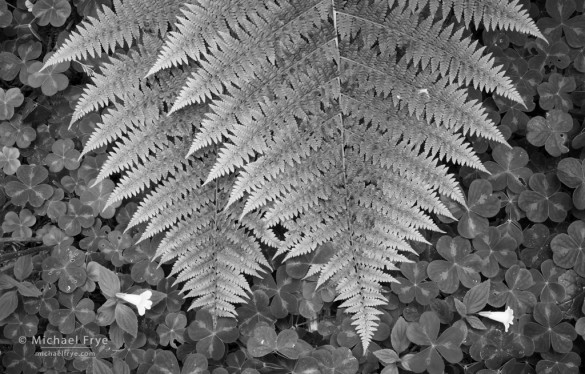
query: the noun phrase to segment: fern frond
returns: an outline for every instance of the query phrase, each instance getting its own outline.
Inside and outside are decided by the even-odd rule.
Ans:
[[[166,32],[169,22],[174,20],[179,10],[180,2],[164,0],[113,0],[115,11],[104,6],[101,10],[98,10],[96,18],[90,17],[81,23],[77,28],[58,49],[44,65],[48,66],[66,61],[86,59],[88,55],[92,57],[99,57],[103,52],[108,53],[113,52],[117,46],[131,46],[140,36],[141,29],[148,27],[154,34]]]
[[[184,152],[181,146],[185,147],[186,142],[183,140],[178,140],[174,142],[170,142],[170,146],[159,152],[155,155],[147,158],[144,163],[138,166],[121,178],[120,181],[110,196],[107,205],[136,195],[147,187],[152,183],[158,183],[162,178],[166,178],[170,174],[174,174],[176,170],[183,167],[187,162],[182,156]]]
[[[98,181],[102,180],[112,174],[120,172],[126,169],[135,167],[145,162],[149,156],[169,146],[169,137],[179,136],[183,134],[190,134],[194,128],[198,127],[202,117],[201,107],[195,106],[191,106],[171,117],[163,117],[158,121],[148,122],[144,123],[140,130],[128,131],[116,144],[111,151],[107,160],[102,166],[97,178]]]
[[[176,258],[171,274],[177,274],[177,282],[185,282],[182,292],[186,292],[188,297],[196,297],[190,308],[206,307],[215,315],[219,316],[236,317],[234,304],[245,302],[251,290],[243,274],[259,276],[263,268],[270,269],[270,265],[263,256],[259,244],[234,220],[238,210],[232,209],[223,212],[219,212],[222,193],[224,180],[218,180],[213,184],[214,198],[209,205],[213,207],[212,213],[206,215],[207,224],[189,224],[189,240],[183,241],[181,247],[167,253],[166,258]],[[185,222],[190,223],[191,219],[186,217]]]
[[[217,51],[219,47],[217,41],[218,35],[229,33],[229,27],[233,28],[238,26],[239,19],[236,15],[248,14],[249,15],[256,14],[265,6],[262,2],[241,0],[225,2],[210,0],[204,0],[194,4],[185,4],[185,9],[181,10],[183,14],[174,25],[178,29],[169,34],[156,62],[152,66],[146,75],[151,75],[163,69],[187,63],[189,58],[195,61],[199,61],[201,56],[206,55],[206,49]]]
[[[309,253],[326,242],[336,248],[332,260],[309,269],[321,285],[327,282],[336,286],[341,307],[351,314],[365,350],[377,327],[383,297],[382,283],[394,281],[390,273],[398,262],[408,262],[416,253],[408,241],[427,242],[420,229],[440,231],[428,213],[451,216],[438,195],[447,196],[465,205],[465,197],[445,162],[486,170],[465,138],[472,135],[507,144],[479,102],[469,99],[467,85],[522,102],[513,86],[485,49],[446,20],[453,15],[465,25],[483,23],[488,30],[497,27],[543,37],[516,0],[261,0],[200,0],[184,6],[173,0],[114,0],[115,12],[106,8],[80,26],[46,64],[112,53],[78,103],[75,118],[110,105],[83,152],[114,143],[97,180],[122,171],[122,176],[106,204],[146,192],[129,227],[148,221],[141,240],[168,230],[155,254],[162,262],[173,261],[172,271],[188,296],[195,298],[190,308],[208,307],[214,316],[236,316],[234,304],[245,302],[251,290],[245,275],[258,276],[269,266],[260,249],[260,242],[273,246],[287,259]],[[276,223],[286,230],[282,239],[270,230]],[[168,24],[177,21],[162,46]]]
[[[87,85],[76,105],[71,122],[75,122],[86,114],[116,101],[116,99],[124,100],[129,93],[140,90],[140,85],[145,72],[151,65],[161,44],[159,41],[149,48],[140,52],[132,50],[126,55],[123,55],[118,58],[110,58],[110,62],[106,63],[100,68],[100,72],[94,75],[92,83]]]
[[[285,45],[279,45],[279,40],[284,36],[292,39],[292,43],[298,44],[302,40],[301,35],[317,32],[328,7],[327,2],[312,0],[298,9],[286,2],[279,6],[272,7],[271,11],[263,14],[264,18],[258,17],[247,23],[244,31],[236,38],[227,33],[222,33],[221,37],[217,39],[219,46],[215,54],[205,55],[206,61],[201,60],[202,69],[198,70],[187,82],[172,108],[170,113],[196,102],[201,102],[212,95],[222,93],[225,81],[240,87],[246,84],[270,64],[274,64],[276,60],[277,49],[289,47]]]
[[[528,34],[546,40],[527,12],[519,2],[521,0],[443,0],[439,1],[431,0],[390,0],[387,4],[391,7],[397,3],[402,7],[408,5],[409,9],[414,12],[421,11],[427,4],[430,8],[431,14],[435,14],[439,6],[441,6],[443,18],[447,18],[450,11],[453,10],[456,18],[459,22],[463,21],[466,26],[473,24],[478,25],[482,22],[487,30],[494,30],[497,28],[504,30],[510,30]]]
[[[368,49],[375,44],[380,45],[380,51],[384,56],[393,54],[396,48],[406,48],[405,61],[412,62],[416,65],[420,63],[422,69],[430,68],[432,72],[439,71],[442,76],[449,78],[450,82],[456,82],[463,86],[472,83],[474,87],[497,93],[514,101],[522,103],[522,99],[514,87],[511,80],[504,75],[501,67],[496,67],[494,58],[489,55],[483,56],[484,47],[478,49],[478,42],[472,41],[469,37],[462,40],[463,27],[453,34],[453,25],[444,26],[442,21],[433,23],[432,16],[422,20],[419,14],[412,14],[406,9],[396,8],[389,14],[385,14],[386,3],[382,6],[373,6],[364,1],[353,0],[338,14],[341,36],[348,38],[358,33],[362,35]]]
[[[148,84],[144,82],[137,91],[127,92],[122,103],[118,103],[106,113],[102,115],[102,123],[97,125],[97,127],[85,145],[82,155],[120,138],[129,131],[141,131],[143,127],[149,127],[162,126],[165,122],[161,115],[164,111],[164,105],[172,100],[175,94],[170,94],[170,98],[163,95],[169,95],[169,91],[173,92],[172,88],[178,89],[187,73],[179,71],[170,71],[162,73],[159,81]]]

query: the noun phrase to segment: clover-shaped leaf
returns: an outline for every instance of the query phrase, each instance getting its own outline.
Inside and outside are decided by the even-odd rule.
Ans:
[[[510,77],[515,84],[520,95],[526,105],[524,109],[522,105],[516,106],[513,101],[507,100],[506,104],[513,107],[518,110],[529,112],[534,109],[533,97],[537,92],[536,88],[541,82],[543,77],[539,70],[531,69],[529,66],[527,61],[517,53],[515,49],[510,49],[503,51],[510,57],[512,57],[508,69],[506,69]],[[494,100],[500,109],[505,109],[500,106],[499,100],[503,97],[495,95]]]
[[[269,296],[262,290],[258,289],[253,292],[252,296],[247,303],[236,309],[237,314],[238,316],[239,328],[242,335],[249,335],[257,324],[261,322],[272,324],[275,320],[268,306],[269,304]]]
[[[298,359],[299,355],[303,352],[304,347],[300,343],[298,334],[295,330],[291,329],[286,329],[281,331],[278,335],[276,345],[276,351],[291,359]]]
[[[118,201],[109,205],[106,204],[114,188],[114,183],[109,179],[105,179],[94,185],[93,184],[95,180],[93,179],[88,182],[91,187],[86,188],[81,194],[80,198],[83,203],[92,207],[95,217],[99,215],[103,218],[107,219],[112,218],[115,214],[116,208],[120,206],[122,202]]]
[[[349,348],[345,347],[339,347],[325,346],[312,352],[311,351],[311,356],[317,360],[318,366],[322,373],[341,374],[354,374],[358,372],[359,367],[359,363],[357,359]]]
[[[457,226],[458,232],[463,238],[471,239],[486,231],[489,225],[487,218],[493,217],[498,213],[500,206],[498,198],[492,194],[493,190],[491,184],[487,180],[481,179],[476,179],[471,184],[469,188],[467,205],[468,209],[463,215],[459,221]]]
[[[125,263],[125,259],[123,255],[124,250],[130,247],[133,243],[132,237],[128,234],[124,233],[124,234],[117,230],[116,230],[109,233],[106,240],[103,239],[99,241],[98,246],[99,250],[104,254],[106,259],[110,261],[116,266],[120,266]]]
[[[8,120],[12,118],[14,114],[14,109],[20,106],[24,101],[24,97],[21,92],[19,88],[11,88],[6,91],[0,87],[0,120]]]
[[[63,189],[57,187],[54,192],[50,199],[46,201],[42,207],[36,210],[36,214],[41,215],[45,215],[51,219],[56,221],[60,217],[66,214],[67,210],[67,205],[63,200],[65,195]]]
[[[28,238],[32,237],[32,230],[29,228],[34,225],[36,221],[36,219],[31,213],[28,209],[23,209],[18,215],[14,212],[8,212],[4,218],[4,222],[2,224],[2,230],[6,233],[12,232],[12,237]]]
[[[317,282],[304,281],[302,284],[302,298],[299,304],[299,314],[304,317],[311,320],[317,318],[318,314],[324,306],[324,303],[321,297],[320,293],[316,292]]]
[[[55,297],[57,293],[57,289],[55,285],[42,280],[35,283],[37,288],[41,290],[41,296],[32,298],[24,298],[24,309],[29,314],[34,314],[38,313],[42,318],[48,318],[51,312],[59,308],[59,303]]]
[[[430,279],[436,283],[441,291],[447,293],[454,293],[459,287],[460,281],[466,288],[471,288],[480,282],[480,278],[479,271],[481,267],[481,258],[476,254],[471,254],[471,248],[469,240],[459,237],[452,238],[446,235],[439,238],[436,246],[438,253],[447,261],[441,260],[436,260],[430,263],[427,270]]]
[[[94,179],[98,176],[100,168],[101,168],[107,158],[107,154],[101,154],[95,157],[85,156],[82,164],[78,170],[78,176],[89,185],[93,185]]]
[[[267,275],[255,282],[253,289],[262,289],[268,296],[272,298],[270,305],[270,309],[273,315],[277,318],[283,318],[289,314],[298,314],[298,302],[294,293],[300,291],[300,281],[291,277],[286,270],[286,266],[282,265],[277,268],[276,275],[276,283],[271,275]]]
[[[554,303],[538,303],[534,308],[533,313],[533,317],[536,322],[528,322],[524,327],[524,334],[533,340],[536,352],[548,352],[552,345],[554,352],[563,353],[567,353],[571,351],[573,345],[572,341],[576,339],[577,335],[574,326],[566,322],[562,322],[563,316],[560,308]]]
[[[158,262],[153,260],[157,248],[162,238],[160,236],[154,240],[146,240],[136,245],[129,248],[124,251],[124,257],[133,265],[131,269],[131,276],[134,281],[138,283],[147,282],[151,285],[155,285],[164,278],[164,271],[159,266]]]
[[[273,327],[269,326],[261,325],[254,328],[252,335],[248,340],[247,345],[248,351],[252,357],[262,357],[276,350],[277,346],[277,335]]]
[[[64,292],[70,293],[85,283],[87,277],[83,252],[73,247],[60,248],[58,247],[53,250],[52,255],[43,260],[42,267],[43,268],[42,279],[50,283],[58,282],[59,289]]]
[[[0,52],[0,78],[6,81],[11,81],[18,75],[19,69],[19,63],[20,61],[17,56],[10,52]],[[11,89],[16,90],[20,93],[20,90],[17,88],[13,88]],[[0,119],[3,119],[1,115]]]
[[[35,353],[35,347],[31,342],[27,342],[24,344],[15,344],[12,351],[7,352],[2,355],[2,362],[8,373],[13,373],[34,374],[39,372],[42,366],[42,357],[36,356]]]
[[[577,209],[581,210],[585,209],[585,165],[580,160],[573,158],[565,158],[559,162],[557,175],[561,182],[571,188],[575,188],[572,198],[574,204]]]
[[[69,68],[70,64],[69,62],[64,62],[49,66],[42,70],[44,63],[50,58],[51,52],[44,57],[44,62],[36,61],[31,64],[28,68],[28,83],[31,87],[36,88],[40,87],[43,94],[47,96],[53,96],[59,91],[65,90],[69,84],[69,80],[66,75],[62,74],[64,72]]]
[[[410,341],[418,345],[428,347],[419,352],[415,356],[410,362],[410,370],[416,373],[420,373],[426,370],[431,374],[440,374],[444,372],[445,366],[443,358],[451,363],[457,363],[462,360],[463,356],[460,346],[465,339],[468,330],[464,324],[458,324],[448,328],[439,337],[440,326],[440,322],[438,317],[435,312],[429,311],[423,313],[420,318],[419,322],[410,323],[407,329],[407,335]]]
[[[520,259],[528,266],[533,267],[537,267],[541,265],[543,261],[550,258],[550,242],[552,238],[550,231],[546,225],[540,224],[536,224],[524,230],[524,244],[525,248],[520,252]]]
[[[3,321],[4,325],[3,333],[5,338],[12,340],[15,342],[19,341],[18,338],[22,336],[27,337],[31,337],[36,335],[38,331],[39,320],[36,315],[27,315],[23,313],[18,309],[17,312],[12,314],[12,315]]]
[[[544,68],[554,66],[559,69],[563,69],[569,66],[571,61],[569,56],[570,50],[566,43],[562,40],[558,40],[547,44],[544,40],[539,39],[531,43],[537,51],[537,55],[531,58],[528,62],[529,68],[538,71],[544,71]]]
[[[12,13],[8,8],[7,4],[5,0],[0,0],[0,28],[4,28],[10,25],[12,21],[13,18]]]
[[[7,183],[5,187],[6,194],[12,198],[12,203],[19,206],[25,206],[28,202],[34,207],[39,207],[53,194],[53,190],[51,186],[47,184],[40,184],[48,177],[48,171],[43,167],[36,165],[24,165],[19,167],[16,173],[18,180]]]
[[[501,266],[508,268],[515,264],[517,260],[515,249],[517,245],[516,241],[510,237],[501,237],[500,231],[494,227],[489,227],[488,231],[473,239],[472,243],[477,255],[481,258],[481,272],[487,277],[493,277],[498,273]]]
[[[232,318],[218,317],[215,324],[209,311],[202,309],[197,312],[195,319],[188,327],[188,334],[190,338],[197,342],[196,348],[198,353],[204,354],[208,358],[218,360],[222,358],[225,352],[225,343],[231,343],[237,340],[239,334],[236,320]]]
[[[88,298],[82,299],[83,293],[80,289],[70,294],[61,294],[59,297],[60,303],[66,308],[54,310],[50,313],[48,318],[50,323],[58,328],[61,333],[66,334],[72,333],[75,329],[76,323],[76,319],[84,325],[95,321],[96,315],[94,311],[94,304],[92,300]]]
[[[353,322],[350,317],[346,317],[342,320],[339,333],[337,335],[337,343],[341,346],[349,348],[354,348],[360,341],[360,339],[355,326],[351,323]]]
[[[579,49],[575,49],[571,50],[571,60],[573,61],[573,65],[576,70],[583,73],[585,72],[585,47],[583,47]]]
[[[554,265],[552,260],[548,259],[541,264],[541,272],[534,268],[530,269],[535,285],[529,290],[532,292],[543,302],[559,302],[565,299],[565,289],[558,281],[559,277],[562,273],[562,270]]]
[[[422,305],[426,305],[430,304],[431,300],[439,294],[439,288],[435,282],[423,282],[427,277],[427,270],[428,262],[424,261],[422,261],[415,263],[402,263],[400,269],[402,273],[406,278],[398,277],[395,279],[399,282],[391,284],[391,288],[394,293],[397,294],[402,303],[411,303],[415,298],[417,302]]]
[[[491,183],[494,190],[502,190],[508,187],[512,192],[519,193],[526,189],[530,176],[534,173],[526,166],[529,160],[527,152],[522,147],[515,147],[511,149],[502,145],[497,145],[494,149],[492,155],[495,162],[488,161],[484,164],[486,168],[491,174],[487,179]]]
[[[41,26],[45,26],[50,23],[52,26],[57,27],[63,26],[67,18],[71,13],[71,6],[67,0],[38,0],[34,5],[32,9],[32,13],[38,20],[38,24]]]
[[[98,218],[93,226],[87,229],[82,231],[84,237],[79,243],[80,248],[89,251],[95,251],[98,249],[98,245],[101,240],[107,240],[108,235],[111,231],[111,228],[108,226],[102,226],[102,221]],[[62,213],[65,214],[65,212]]]
[[[563,32],[569,45],[576,48],[581,47],[585,45],[585,16],[581,15],[570,18],[577,8],[574,0],[546,0],[546,7],[547,13],[552,17],[543,17],[538,20],[537,25],[549,41],[553,41],[560,40]]]
[[[517,334],[511,332],[505,333],[497,329],[491,329],[486,332],[483,341],[478,340],[480,352],[480,360],[484,361],[486,367],[492,370],[498,370],[506,362],[512,358],[519,358],[523,357],[533,350],[533,345],[531,340],[523,335]]]
[[[552,73],[548,82],[543,82],[538,86],[537,90],[540,97],[539,102],[540,107],[545,110],[555,109],[561,111],[570,111],[573,107],[573,102],[569,94],[575,90],[576,84],[574,77],[565,77],[557,73]]]
[[[19,160],[20,153],[18,149],[10,147],[3,146],[0,155],[0,167],[6,175],[12,175],[16,173],[21,164]]]
[[[554,157],[558,157],[562,154],[568,152],[568,148],[565,144],[567,140],[567,133],[573,128],[573,122],[571,116],[567,113],[560,110],[553,110],[548,112],[546,118],[539,116],[534,117],[530,119],[527,126],[528,130],[526,138],[532,145],[540,147],[544,145],[547,152]]]
[[[58,218],[58,224],[60,229],[64,230],[67,235],[72,236],[78,235],[81,232],[82,228],[88,228],[92,226],[94,222],[94,216],[91,208],[81,203],[78,198],[72,198],[67,205],[68,209],[66,214]]]
[[[0,144],[7,146],[12,146],[15,144],[20,148],[25,148],[29,147],[32,141],[36,139],[37,133],[31,126],[23,124],[22,117],[20,114],[16,114],[10,121],[0,123]]]
[[[147,341],[147,338],[145,334],[141,332],[138,332],[137,337],[133,337],[129,334],[123,334],[123,343],[121,342],[118,344],[124,344],[123,348],[116,352],[115,357],[125,362],[130,370],[134,370],[146,361],[146,353],[145,349],[143,349]]]
[[[203,355],[196,353],[190,353],[184,360],[184,364],[182,369],[181,374],[205,374],[210,372],[207,369],[209,364],[207,358]]]
[[[80,153],[74,147],[74,142],[70,139],[58,139],[52,146],[52,153],[48,154],[45,159],[45,164],[49,166],[49,169],[53,172],[60,172],[64,167],[68,170],[74,170],[78,168],[80,164],[78,160]]]
[[[528,309],[534,306],[537,302],[534,294],[528,290],[534,285],[534,281],[530,272],[526,269],[522,269],[518,265],[514,265],[505,272],[505,279],[506,285],[502,282],[492,282],[492,290],[488,302],[492,307],[500,307],[505,305],[510,308],[519,315],[526,313]]]
[[[537,363],[536,367],[536,371],[538,374],[547,373],[578,374],[581,363],[581,359],[577,353],[573,352],[570,352],[565,354],[557,353],[541,353],[542,360]]]
[[[556,265],[566,269],[574,269],[576,273],[585,278],[585,222],[578,220],[571,223],[567,230],[567,234],[563,233],[559,234],[553,238],[550,244],[553,252],[553,259]]]
[[[180,311],[182,305],[184,304],[185,300],[178,289],[178,285],[174,283],[175,279],[171,277],[167,278],[164,278],[159,282],[156,289],[166,294],[166,307],[169,313],[176,312]]]
[[[19,79],[23,84],[27,84],[28,80],[28,67],[41,55],[42,51],[42,44],[39,42],[29,41],[29,42],[18,45],[18,55],[19,59],[18,63],[19,71]]]
[[[518,203],[520,208],[525,211],[528,218],[533,222],[538,223],[543,222],[549,218],[554,222],[560,222],[564,220],[571,207],[571,199],[565,192],[558,192],[561,186],[555,174],[549,174],[538,173],[531,176],[529,181],[529,185],[532,191],[524,191],[520,194]]]
[[[186,330],[187,320],[186,316],[182,313],[169,313],[165,318],[165,323],[161,323],[157,328],[157,332],[159,336],[161,346],[166,346],[170,344],[171,347],[177,349],[176,341],[181,345],[184,341],[184,334]]]

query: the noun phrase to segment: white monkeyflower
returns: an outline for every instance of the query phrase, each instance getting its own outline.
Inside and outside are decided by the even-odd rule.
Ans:
[[[116,297],[117,297],[131,304],[135,305],[137,309],[140,316],[144,315],[146,310],[150,310],[153,304],[150,299],[152,296],[152,290],[146,290],[140,294],[136,294],[116,293]]]
[[[514,319],[514,313],[512,308],[507,307],[506,311],[502,312],[498,312],[484,311],[478,313],[478,315],[489,318],[496,321],[503,323],[505,328],[505,332],[509,331],[508,330],[510,325],[513,325]]]

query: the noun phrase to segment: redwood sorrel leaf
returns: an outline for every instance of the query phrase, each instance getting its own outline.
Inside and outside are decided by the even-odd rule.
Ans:
[[[415,298],[417,302],[422,305],[428,305],[439,293],[439,288],[435,282],[427,282],[423,281],[427,278],[427,271],[428,262],[424,261],[421,261],[417,263],[402,263],[400,268],[402,273],[406,278],[398,277],[396,279],[399,283],[392,283],[391,286],[393,292],[398,295],[401,302],[406,303],[411,303]]]
[[[531,273],[527,270],[515,265],[506,271],[505,278],[506,285],[502,282],[493,282],[491,293],[488,300],[489,304],[494,307],[500,307],[505,305],[514,310],[515,315],[521,315],[525,313],[536,304],[536,298],[534,294],[527,290],[534,285]]]
[[[585,277],[585,222],[579,220],[571,223],[567,230],[567,234],[563,233],[559,234],[553,238],[550,244],[553,252],[553,259],[556,265],[566,269],[570,269],[573,268],[580,276]]]
[[[496,215],[500,209],[499,199],[493,193],[492,185],[487,180],[481,179],[476,179],[471,184],[469,188],[467,205],[468,209],[459,220],[457,228],[460,235],[466,238],[471,239],[486,231],[489,225],[487,219]]]
[[[206,309],[200,309],[197,313],[194,321],[189,326],[187,331],[190,338],[197,342],[196,348],[198,353],[204,354],[207,358],[218,360],[222,358],[225,352],[225,343],[232,343],[240,336],[236,326],[237,322],[232,318],[221,317],[217,318],[217,322],[214,324],[211,314]]]
[[[464,323],[459,322],[447,329],[439,336],[440,326],[440,322],[438,317],[435,312],[430,311],[422,313],[419,322],[410,323],[407,329],[407,335],[410,341],[421,346],[430,346],[418,352],[409,363],[410,370],[419,373],[426,370],[431,374],[438,374],[443,373],[445,366],[443,358],[451,363],[457,363],[464,357],[460,347],[467,334],[467,328]]]
[[[566,145],[567,139],[567,133],[573,128],[573,122],[571,116],[567,113],[559,109],[548,111],[546,118],[539,116],[534,117],[530,119],[527,125],[528,131],[526,138],[532,145],[540,147],[545,145],[545,149],[552,157],[559,157],[560,155],[569,151]]]
[[[566,353],[570,352],[573,346],[572,341],[576,339],[577,335],[574,326],[566,322],[562,322],[563,318],[561,309],[555,303],[538,303],[534,308],[533,313],[533,317],[536,322],[528,322],[524,327],[524,334],[532,339],[534,343],[536,352],[549,352],[551,346],[555,352],[562,353]]]
[[[555,174],[547,174],[539,173],[532,175],[529,181],[529,185],[532,191],[523,191],[520,195],[518,202],[519,207],[526,212],[527,217],[533,222],[538,223],[543,222],[549,219],[555,222],[561,222],[566,218],[567,214],[571,207],[571,198],[565,193],[559,191],[561,186]]]
[[[471,253],[471,247],[469,240],[459,237],[442,236],[438,241],[436,246],[439,253],[445,260],[436,260],[430,263],[427,270],[430,279],[436,282],[441,291],[447,293],[453,293],[458,289],[460,282],[464,287],[470,288],[479,283],[480,279],[479,271],[481,270],[481,260],[479,256]]]
[[[561,182],[571,188],[576,188],[573,192],[572,200],[576,208],[581,210],[585,209],[585,165],[580,160],[573,158],[565,158],[559,162],[557,175]]]
[[[256,327],[253,332],[253,334],[248,340],[247,344],[248,352],[254,357],[262,357],[276,350],[277,348],[277,335],[273,327],[260,325]]]

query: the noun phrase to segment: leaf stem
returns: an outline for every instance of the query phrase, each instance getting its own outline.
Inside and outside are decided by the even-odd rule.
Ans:
[[[0,238],[0,243],[8,243],[17,242],[21,243],[36,242],[42,242],[42,238],[29,238],[21,237],[17,237],[15,238]]]
[[[30,254],[35,254],[43,251],[52,249],[54,247],[50,246],[36,246],[38,247],[34,247],[17,251],[17,252],[8,253],[6,254],[0,255],[0,264],[4,263],[4,262],[24,256]]]

